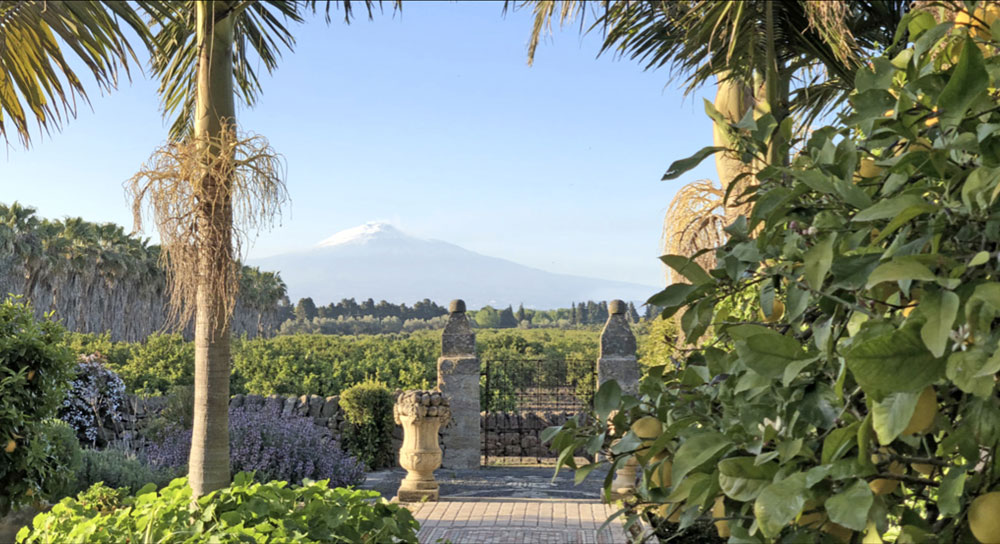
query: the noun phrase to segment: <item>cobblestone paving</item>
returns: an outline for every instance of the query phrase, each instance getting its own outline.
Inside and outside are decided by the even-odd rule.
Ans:
[[[602,530],[600,528],[614,511],[611,507],[592,500],[536,499],[507,500],[495,499],[446,499],[436,503],[410,504],[410,508],[422,526],[418,536],[420,543],[450,542],[456,544],[616,544],[626,542],[621,522],[616,520]]]
[[[477,470],[439,470],[434,473],[440,485],[441,502],[408,505],[421,524],[419,538],[421,543],[451,542],[457,544],[614,544],[626,542],[621,522],[616,520],[602,531],[598,530],[615,511],[599,501],[604,475],[596,471],[578,485],[574,485],[572,470],[562,470],[554,480],[552,467],[490,467]],[[393,497],[406,471],[397,469],[371,473],[362,487],[379,491],[387,498]]]

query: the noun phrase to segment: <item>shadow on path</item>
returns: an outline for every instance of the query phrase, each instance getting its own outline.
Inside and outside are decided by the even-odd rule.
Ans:
[[[554,467],[512,467],[486,466],[477,470],[460,470],[440,469],[435,472],[435,477],[439,483],[441,497],[470,498],[588,499],[599,500],[605,473],[597,469],[578,485],[574,485],[574,470],[560,469],[558,476],[553,481]],[[378,491],[387,499],[394,497],[400,482],[406,473],[402,468],[369,473],[366,482],[360,487]]]

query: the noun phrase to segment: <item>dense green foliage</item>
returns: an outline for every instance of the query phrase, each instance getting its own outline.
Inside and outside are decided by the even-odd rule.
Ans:
[[[1000,303],[1000,207],[1000,173],[998,88],[1000,84],[999,23],[988,29],[939,23],[927,12],[915,11],[903,22],[899,35],[909,34],[910,46],[892,58],[878,58],[857,74],[849,115],[795,143],[791,165],[773,164],[758,172],[759,185],[747,193],[754,211],[728,228],[729,241],[716,252],[718,267],[707,271],[681,255],[663,257],[685,279],[651,298],[668,317],[683,309],[681,325],[687,338],[702,339],[685,354],[683,368],[662,365],[651,368],[638,396],[624,395],[611,383],[597,394],[595,425],[578,429],[575,422],[549,432],[563,453],[587,445],[592,452],[605,447],[617,465],[634,456],[646,467],[631,510],[661,524],[676,510],[682,528],[710,511],[719,497],[734,542],[847,541],[864,531],[866,543],[881,536],[901,542],[972,542],[967,515],[972,500],[1000,486],[1000,396],[997,386]],[[774,124],[770,114],[731,126],[746,159],[763,162]],[[633,423],[646,416],[655,417],[652,431],[647,427],[639,437]],[[692,160],[676,162],[670,171],[684,171],[709,153],[709,149]],[[666,462],[672,462],[670,483],[654,477]]]
[[[393,411],[395,396],[384,384],[374,381],[366,381],[353,385],[340,394],[339,404],[348,423],[343,430],[342,439],[347,449],[361,460],[371,471],[396,465],[394,448],[392,446],[392,431],[395,425]]]
[[[49,419],[44,421],[42,427],[43,439],[48,445],[50,463],[56,467],[45,480],[42,487],[42,496],[48,499],[59,499],[76,492],[76,478],[82,466],[83,453],[75,431],[70,425],[60,419]]]
[[[384,383],[391,389],[415,389],[432,387],[436,382],[436,362],[440,354],[440,330],[428,330],[405,334],[344,336],[324,335],[296,335],[249,339],[234,339],[231,393],[298,395],[306,394],[335,395],[352,385],[371,379]],[[67,343],[72,351],[79,354],[102,353],[110,368],[121,376],[129,392],[153,395],[167,394],[176,386],[191,386],[193,379],[193,345],[178,335],[153,334],[143,342],[113,342],[108,335],[67,334]],[[478,329],[477,334],[477,349],[482,360],[506,360],[523,357],[596,361],[599,330],[518,329],[500,330]],[[635,327],[640,354],[647,353],[655,344],[662,353],[671,348],[662,338],[649,338],[645,321]]]
[[[31,305],[9,298],[0,303],[0,490],[0,515],[25,502],[33,495],[41,493],[49,481],[62,479],[67,468],[59,459],[52,456],[44,421],[56,415],[56,411],[66,392],[74,370],[73,355],[63,342],[64,328],[48,319],[36,320]]]
[[[376,492],[328,488],[325,481],[289,486],[284,482],[254,483],[250,474],[240,473],[233,478],[232,485],[201,497],[194,502],[185,478],[176,479],[160,491],[149,485],[132,496],[99,485],[74,498],[67,498],[34,519],[32,527],[22,529],[17,538],[18,543],[90,542],[95,543],[143,542],[178,543],[243,542],[304,543],[365,543],[416,542],[417,523],[406,508],[380,500]]]
[[[182,472],[167,468],[154,468],[138,453],[119,446],[113,445],[105,449],[84,449],[74,488],[63,496],[70,495],[89,488],[96,483],[101,482],[112,488],[123,488],[130,493],[135,493],[148,484],[152,483],[158,488],[163,487]]]
[[[34,209],[15,203],[8,206],[0,204],[0,248],[0,293],[22,294],[34,305],[36,317],[41,317],[43,312],[52,310],[68,330],[82,332],[107,332],[115,339],[138,340],[162,329],[166,322],[165,274],[160,265],[160,248],[126,232],[122,227],[111,223],[96,224],[79,218],[52,220],[36,217]],[[236,333],[254,335],[275,330],[281,321],[279,306],[285,299],[285,287],[278,274],[244,266],[240,280],[240,300],[232,322]]]

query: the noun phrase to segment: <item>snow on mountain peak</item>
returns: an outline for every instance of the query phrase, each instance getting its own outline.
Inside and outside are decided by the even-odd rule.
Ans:
[[[404,234],[387,222],[381,222],[375,221],[340,231],[323,240],[318,243],[317,247],[328,247],[349,244],[364,244],[374,239],[394,238],[403,237]]]

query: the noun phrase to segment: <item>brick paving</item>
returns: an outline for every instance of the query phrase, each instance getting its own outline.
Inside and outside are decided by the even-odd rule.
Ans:
[[[554,499],[450,498],[443,497],[441,502],[413,503],[408,505],[421,526],[418,536],[420,543],[450,542],[454,544],[617,544],[626,542],[621,521],[615,520],[601,531],[601,526],[614,513],[614,509],[595,500],[567,499]]]

